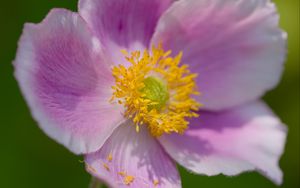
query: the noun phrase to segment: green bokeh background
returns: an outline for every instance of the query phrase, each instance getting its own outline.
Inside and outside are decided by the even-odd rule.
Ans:
[[[11,64],[12,60],[14,59],[18,40],[25,22],[40,22],[46,15],[51,8],[58,7],[64,7],[76,11],[77,7],[77,0],[1,0],[0,9],[0,79],[1,86],[0,97],[1,102],[0,113],[1,130],[0,141],[0,149],[1,153],[0,158],[0,188],[82,188],[87,187],[90,177],[84,170],[84,165],[78,161],[82,158],[72,154],[62,146],[56,143],[42,133],[32,118],[13,76],[13,68]],[[289,127],[288,139],[285,152],[280,162],[280,165],[284,172],[284,183],[281,187],[288,188],[295,188],[299,187],[299,0],[276,0],[281,18],[281,25],[283,29],[287,31],[289,36],[288,47],[289,52],[284,75],[280,85],[274,90],[268,93],[264,98],[266,101]],[[184,188],[190,188],[207,187],[212,188],[224,187],[237,188],[271,188],[276,186],[268,180],[256,173],[248,173],[235,177],[226,177],[221,175],[214,177],[208,177],[192,175],[180,168]]]

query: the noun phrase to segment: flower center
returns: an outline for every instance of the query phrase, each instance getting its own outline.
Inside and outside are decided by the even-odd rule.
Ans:
[[[157,110],[160,110],[166,103],[169,97],[169,94],[167,88],[160,79],[159,79],[155,77],[152,76],[145,78],[144,81],[143,80],[144,86],[141,92],[146,95],[143,97],[146,99],[152,100],[151,101],[156,103],[157,104],[150,105],[148,106],[148,110],[152,110],[153,108]]]
[[[128,68],[121,65],[113,67],[112,72],[115,79],[115,85],[111,87],[114,91],[111,100],[112,102],[117,100],[120,105],[124,105],[126,111],[124,115],[127,118],[132,119],[136,126],[136,132],[143,125],[147,126],[151,134],[156,137],[166,133],[182,133],[187,129],[189,122],[185,119],[198,116],[197,112],[201,105],[191,97],[200,94],[196,89],[195,79],[197,75],[190,72],[187,65],[179,65],[183,53],[179,53],[176,57],[170,57],[171,51],[165,52],[161,46],[151,48],[152,51],[145,50],[142,55],[140,51],[131,52],[131,54],[123,50],[126,60],[131,64]]]

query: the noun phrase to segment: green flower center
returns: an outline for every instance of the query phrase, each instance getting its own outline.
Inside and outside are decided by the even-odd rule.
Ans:
[[[155,109],[159,110],[163,107],[164,107],[169,98],[169,95],[168,90],[165,84],[159,79],[155,77],[150,76],[150,77],[145,78],[143,82],[145,86],[141,91],[146,96],[143,98],[148,99],[155,103],[155,104],[149,106],[149,110]]]

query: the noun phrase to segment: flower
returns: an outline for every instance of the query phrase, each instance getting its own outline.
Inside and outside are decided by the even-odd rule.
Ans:
[[[171,188],[182,187],[175,161],[196,174],[212,175],[223,174],[231,176],[246,171],[256,170],[278,184],[282,183],[282,173],[277,163],[283,151],[287,131],[283,124],[259,98],[267,91],[276,86],[282,73],[286,50],[286,34],[278,28],[278,17],[275,5],[268,0],[181,0],[174,2],[169,0],[79,0],[79,13],[74,13],[64,9],[53,9],[40,24],[25,24],[14,63],[16,79],[36,121],[44,132],[76,154],[85,154],[86,169],[94,176],[104,181],[112,187],[156,187]]]

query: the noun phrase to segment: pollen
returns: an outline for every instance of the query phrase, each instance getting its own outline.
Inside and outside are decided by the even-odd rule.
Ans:
[[[159,180],[155,180],[154,179],[153,184],[155,187],[159,184]]]
[[[118,172],[119,175],[124,177],[125,175],[126,177],[126,173],[123,171]]]
[[[125,176],[123,181],[125,185],[129,185],[134,181],[135,177],[133,176],[127,175]]]
[[[113,158],[111,152],[107,157],[107,161],[111,162]]]
[[[103,163],[103,167],[108,171],[110,171],[110,170],[109,166],[105,163]]]
[[[136,131],[139,132],[141,126],[147,126],[150,132],[154,137],[158,137],[165,133],[171,133],[173,132],[182,134],[187,128],[189,123],[186,118],[198,117],[197,112],[201,105],[193,97],[200,94],[197,90],[195,80],[197,75],[190,72],[187,65],[180,63],[182,56],[182,52],[171,58],[171,51],[164,51],[161,45],[157,47],[153,46],[151,50],[129,52],[123,51],[126,60],[131,64],[127,67],[120,65],[113,67],[112,72],[116,84],[112,86],[113,92],[111,102],[115,101],[119,104],[125,107],[124,117],[132,119],[136,127]]]

